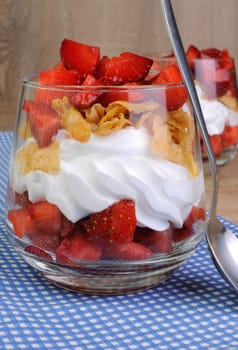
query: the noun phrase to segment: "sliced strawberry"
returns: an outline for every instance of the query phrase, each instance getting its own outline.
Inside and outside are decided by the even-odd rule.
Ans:
[[[77,234],[72,236],[64,238],[60,245],[56,250],[56,258],[58,262],[65,263],[73,265],[79,265],[73,259],[86,260],[99,260],[101,256],[101,248],[93,244],[86,239],[80,234]]]
[[[72,233],[74,231],[76,224],[72,222],[62,214],[61,217],[61,228],[60,235],[63,237],[65,237]]]
[[[201,56],[202,58],[206,58],[208,57],[217,59],[221,57],[221,50],[211,47],[213,48],[209,48],[203,49],[201,51]]]
[[[135,235],[135,241],[142,244],[148,248],[154,253],[168,253],[172,251],[172,231],[170,227],[168,230],[162,231],[156,231],[146,228],[141,228],[137,227]]]
[[[99,103],[106,107],[111,103],[115,101],[126,101],[132,103],[137,103],[145,101],[149,99],[152,99],[150,89],[146,90],[146,88],[139,88],[137,89],[136,87],[142,86],[143,82],[135,82],[131,83],[126,83],[116,89],[115,90],[102,93],[98,100]],[[136,88],[130,88],[134,86]]]
[[[210,140],[214,155],[216,156],[220,156],[222,152],[222,142],[221,135],[211,135],[209,136]],[[204,145],[202,145],[202,149],[204,153],[206,153],[206,149],[205,149]]]
[[[31,245],[30,245],[25,248],[25,251],[37,256],[45,259],[50,260],[52,261],[53,259],[50,254],[49,254],[43,250],[35,246]]]
[[[152,251],[148,248],[141,244],[136,242],[131,242],[127,243],[112,243],[111,246],[103,249],[103,258],[107,258],[123,260],[143,260],[148,258],[152,255]]]
[[[23,208],[27,208],[27,206],[32,202],[30,202],[28,197],[28,193],[26,191],[21,194],[16,192],[15,191],[14,198],[14,204],[18,205]]]
[[[23,208],[19,209],[13,210],[9,210],[8,214],[8,218],[11,223],[12,223],[14,230],[14,231],[19,238],[21,238],[25,235],[32,234],[36,232],[36,228],[35,223],[32,219],[27,209]]]
[[[187,50],[186,52],[186,56],[188,60],[191,60],[196,59],[201,57],[201,55],[200,51],[196,46],[192,45],[190,45]]]
[[[48,202],[44,201],[35,204],[31,204],[28,206],[28,210],[31,218],[33,219],[37,228],[41,233],[50,234],[56,234],[60,232],[61,226],[61,213],[57,206]]]
[[[179,242],[187,239],[191,237],[194,233],[193,229],[185,226],[181,227],[183,228],[178,229],[174,229],[173,232],[173,241],[175,242]]]
[[[104,83],[114,85],[118,85],[129,82],[136,82],[144,80],[149,71],[151,66],[152,66],[153,60],[149,58],[145,57],[129,52],[123,52],[117,57],[113,57],[107,65],[105,70],[104,79]]]
[[[77,93],[72,96],[70,100],[73,105],[80,108],[87,108],[91,106],[97,99],[100,95],[101,93],[100,89],[92,89],[88,88],[90,89],[82,89]],[[82,84],[82,86],[89,87],[102,85],[102,83],[97,79],[93,76],[89,74],[86,77]]]
[[[29,100],[24,100],[23,108],[28,114],[28,119],[30,126],[31,131],[35,138],[40,148],[48,146],[51,142],[52,137],[56,134],[60,126],[60,116],[50,108],[46,105]]]
[[[221,59],[221,68],[224,68],[232,70],[235,68],[234,60],[233,59],[230,55],[229,51],[227,49],[223,49],[225,50],[222,50],[220,55]]]
[[[187,98],[187,93],[185,88],[183,87],[177,88],[179,87],[173,87],[172,83],[177,83],[182,82],[182,77],[178,67],[177,64],[173,63],[172,64],[162,70],[150,80],[150,83],[156,85],[167,84],[171,83],[171,87],[167,87],[165,88],[163,96],[159,95],[160,91],[159,93],[158,91],[158,100],[164,99],[166,98],[167,107],[170,111],[179,109],[186,102]],[[162,94],[163,92],[164,91],[161,91]]]
[[[206,213],[205,209],[200,207],[194,206],[193,206],[190,213],[184,223],[184,226],[190,230],[192,230],[193,224],[198,221],[200,220],[204,221],[206,217]]]
[[[226,125],[224,130],[221,136],[222,147],[225,148],[236,145],[238,141],[238,126],[230,126]]]
[[[38,232],[37,234],[32,235],[28,235],[34,245],[40,248],[45,249],[49,251],[55,251],[55,250],[59,245],[61,241],[61,238],[59,234],[45,233]]]
[[[85,233],[85,236],[91,241],[99,244],[103,244],[109,242],[120,242],[127,243],[132,241],[133,239],[136,226],[135,205],[132,200],[122,200],[117,202],[110,206],[106,209],[98,213],[92,214],[88,218],[81,221],[81,225]]]
[[[98,79],[103,81],[104,79],[105,73],[107,70],[108,66],[110,62],[110,58],[108,56],[104,55],[100,60],[97,66],[97,70],[95,74],[97,79]]]
[[[43,88],[39,87],[36,91],[35,96],[35,101],[50,105],[53,99],[60,98],[64,96],[69,96],[71,93],[69,88],[68,92],[66,88],[60,90],[51,85],[50,89],[45,89],[45,84],[54,85],[72,86],[77,85],[82,82],[82,77],[79,72],[71,69],[66,69],[62,63],[58,63],[54,68],[44,71],[40,71],[38,78],[38,83],[43,84]]]
[[[68,39],[64,39],[61,44],[60,51],[61,58],[65,65],[69,68],[74,69],[78,72],[84,77],[89,74],[94,74],[95,71],[100,58],[100,51],[99,47],[91,46]]]

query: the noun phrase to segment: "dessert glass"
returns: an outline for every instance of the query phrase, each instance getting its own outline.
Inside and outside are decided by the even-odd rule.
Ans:
[[[91,294],[119,294],[136,292],[156,286],[165,280],[187,260],[202,240],[206,223],[203,168],[199,137],[185,88],[182,83],[158,85],[98,86],[57,86],[37,82],[37,75],[30,75],[23,79],[15,127],[9,173],[6,222],[10,240],[13,246],[26,262],[41,273],[53,284],[74,291]],[[81,99],[90,93],[93,103],[87,109],[74,106],[75,96]]]
[[[191,59],[187,58],[195,84],[210,139],[217,165],[222,166],[234,158],[237,152],[238,136],[238,106],[235,61],[232,57],[224,58],[200,57],[202,58]],[[149,56],[154,58],[154,69],[159,70],[163,69],[176,62],[173,56],[169,57],[165,55],[158,55],[154,54]],[[201,136],[200,137],[201,147],[205,172],[209,171],[209,167],[206,153],[206,149]]]

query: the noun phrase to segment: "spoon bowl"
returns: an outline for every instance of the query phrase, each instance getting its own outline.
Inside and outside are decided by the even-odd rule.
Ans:
[[[211,204],[206,231],[206,238],[209,251],[216,267],[222,276],[228,283],[233,288],[238,291],[238,240],[233,232],[226,228],[216,215],[216,211],[218,187],[218,180],[216,163],[202,111],[197,93],[194,84],[183,46],[177,26],[172,6],[170,0],[161,0],[161,5],[167,29],[175,55],[190,98],[194,113],[200,128],[206,149],[211,170],[212,182],[213,189],[212,194]]]

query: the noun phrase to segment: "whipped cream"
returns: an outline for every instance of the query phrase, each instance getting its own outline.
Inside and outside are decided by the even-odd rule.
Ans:
[[[120,199],[131,199],[135,201],[137,222],[138,226],[150,227],[155,230],[165,230],[169,225],[169,221],[173,222],[176,227],[181,227],[191,209],[192,205],[199,203],[204,193],[204,186],[203,175],[200,171],[198,176],[192,177],[186,168],[161,158],[154,154],[150,148],[150,136],[146,128],[142,127],[138,129],[130,126],[108,136],[99,136],[92,134],[88,142],[81,143],[71,138],[67,138],[64,131],[60,130],[55,138],[60,141],[60,171],[56,174],[51,174],[40,171],[32,171],[24,175],[15,172],[13,183],[14,190],[20,193],[28,191],[29,198],[33,203],[44,199],[55,204],[68,219],[74,222],[92,213],[101,211]]]
[[[223,132],[226,125],[233,126],[238,125],[238,112],[233,110],[234,109],[229,108],[219,101],[215,99],[210,100],[205,96],[204,92],[200,86],[196,84],[195,86],[199,99],[201,107],[204,117],[208,132],[209,135],[219,135]]]

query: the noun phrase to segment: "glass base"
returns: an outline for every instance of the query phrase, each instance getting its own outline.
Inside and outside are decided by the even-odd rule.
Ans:
[[[43,258],[33,254],[25,250],[29,243],[19,239],[13,232],[10,226],[7,225],[10,240],[13,246],[28,264],[38,271],[50,282],[59,287],[75,292],[94,295],[119,295],[139,292],[157,286],[163,282],[189,258],[203,238],[204,232],[200,232],[195,234],[190,238],[175,245],[172,253],[166,254],[154,254],[152,257],[145,260],[129,261],[110,260],[90,261],[79,260],[78,266],[63,265],[55,261],[54,253],[46,252],[52,255],[52,260]]]

